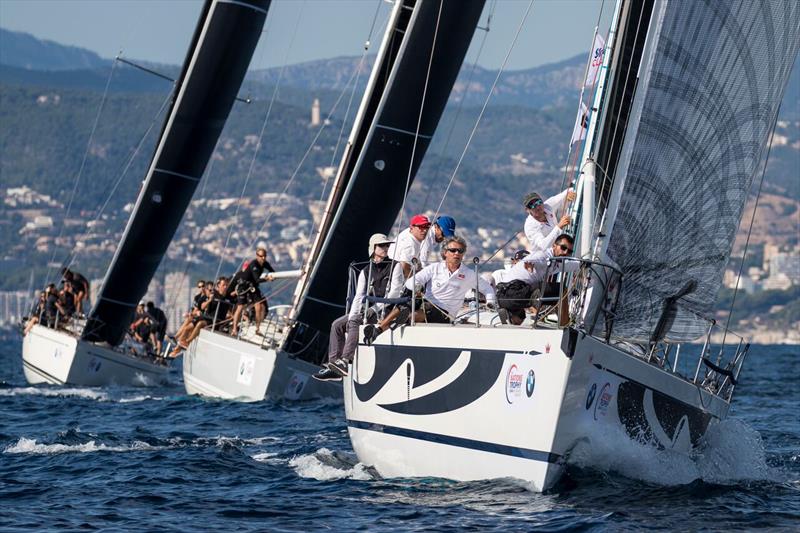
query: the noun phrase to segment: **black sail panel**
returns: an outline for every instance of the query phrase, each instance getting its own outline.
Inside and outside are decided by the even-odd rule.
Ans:
[[[334,319],[343,313],[347,284],[347,269],[352,260],[362,259],[364,245],[375,232],[389,233],[400,209],[408,186],[412,183],[440,119],[483,9],[484,1],[418,0],[378,110],[373,120],[368,138],[358,159],[331,229],[326,238],[295,317],[299,324],[289,337],[286,347],[291,353],[303,349],[306,332],[317,330],[326,333]]]
[[[188,53],[174,101],[135,207],[105,278],[95,306],[90,315],[83,335],[84,339],[117,345],[123,339],[138,302],[142,298],[172,239],[202,175],[229,114],[262,31],[270,0],[215,0],[207,4],[195,35],[193,50]]]

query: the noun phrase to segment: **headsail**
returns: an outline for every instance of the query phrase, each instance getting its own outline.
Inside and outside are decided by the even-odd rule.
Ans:
[[[86,340],[103,341],[116,345],[122,340],[135,310],[170,243],[200,179],[226,121],[259,39],[271,0],[208,0],[204,7],[175,90],[175,97],[135,207],[105,278],[95,306],[89,317],[83,336]]]
[[[397,19],[406,28],[397,30],[402,36],[398,48],[380,57],[376,68],[389,68],[382,74],[388,77],[387,81],[369,88],[377,92],[365,95],[365,101],[378,103],[364,123],[369,127],[364,138],[352,147],[350,167],[344,166],[346,187],[329,232],[324,238],[318,260],[313,266],[298,303],[294,319],[316,331],[326,332],[333,320],[343,313],[348,265],[355,258],[354,249],[360,253],[372,233],[389,231],[401,207],[407,184],[411,185],[439,121],[483,9],[483,0],[460,1],[452,0],[404,0],[400,8],[410,13],[410,20]],[[292,352],[307,344],[301,340],[303,325],[293,331],[286,346]]]
[[[708,315],[713,308],[751,184],[762,168],[766,150],[786,84],[800,45],[800,4],[794,1],[702,1],[656,0],[638,82],[609,207],[607,256],[620,266],[624,277],[613,335],[647,342],[656,328],[666,303],[677,297],[677,310],[664,334],[672,341],[692,340],[703,334],[706,326],[698,317]],[[681,294],[692,280],[696,284],[688,294]]]

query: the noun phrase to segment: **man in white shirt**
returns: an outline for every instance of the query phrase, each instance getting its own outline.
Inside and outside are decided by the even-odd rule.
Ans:
[[[522,202],[528,215],[525,221],[524,228],[525,235],[531,245],[531,254],[550,249],[556,239],[571,222],[571,217],[565,214],[560,219],[556,219],[556,212],[564,208],[565,204],[575,200],[576,192],[570,188],[544,201],[538,193],[529,193]]]
[[[498,287],[498,302],[500,309],[500,317],[503,322],[509,321],[515,325],[521,324],[525,318],[525,309],[530,306],[530,301],[535,286],[541,282],[547,273],[552,258],[571,256],[573,252],[574,240],[569,234],[560,234],[550,249],[530,254],[512,267],[506,277],[506,281],[502,287]],[[551,268],[551,275],[562,270],[572,272],[580,268],[580,260],[568,260],[561,265]],[[545,297],[558,296],[558,291],[554,292],[545,287]]]
[[[425,286],[424,303],[415,312],[415,322],[448,323],[455,319],[463,305],[466,294],[477,285],[479,289],[486,297],[487,305],[492,306],[496,303],[495,291],[488,282],[476,275],[475,271],[462,264],[462,260],[467,248],[464,238],[454,236],[446,239],[442,254],[444,260],[430,265],[421,270],[416,276],[407,280],[404,285],[407,293],[413,293],[415,283]],[[401,308],[394,308],[379,325],[365,327],[365,342],[369,344],[395,320],[401,315]]]
[[[439,260],[439,252],[438,247],[445,239],[455,235],[456,222],[453,217],[446,215],[442,215],[437,217],[427,235],[420,248],[420,253],[419,258],[422,266],[426,266],[430,262],[435,262]]]
[[[504,283],[508,281],[507,277],[512,267],[529,254],[527,250],[521,249],[515,252],[510,261],[510,264],[503,268],[496,270],[491,274],[492,278],[490,282],[496,289],[500,283]]]
[[[398,236],[395,243],[389,247],[388,257],[395,262],[392,273],[391,281],[387,297],[392,298],[399,296],[405,279],[411,275],[412,269],[412,259],[420,259],[421,248],[426,239],[430,229],[431,223],[427,216],[419,214],[411,218],[409,227],[401,232]]]
[[[365,296],[374,296],[383,297],[388,285],[391,268],[391,260],[387,258],[389,248],[393,241],[387,238],[385,234],[377,233],[371,236],[369,241],[370,263],[362,269],[358,276],[356,291],[349,313],[338,318],[332,323],[329,340],[328,361],[321,370],[311,377],[321,381],[340,381],[348,372],[348,364],[352,360],[358,341],[358,330],[364,319],[364,307],[363,300]]]

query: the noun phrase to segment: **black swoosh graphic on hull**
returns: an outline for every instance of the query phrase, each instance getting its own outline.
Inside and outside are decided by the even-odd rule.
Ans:
[[[466,350],[459,348],[445,348],[381,345],[375,347],[375,370],[370,381],[364,384],[355,383],[355,391],[359,400],[363,402],[369,401],[380,390],[403,363],[409,359],[413,365],[415,381],[411,386],[411,390],[431,381],[445,372],[454,364],[462,352],[466,351],[471,355],[466,369],[450,383],[428,395],[411,400],[380,406],[392,412],[419,415],[436,414],[453,411],[472,403],[486,393],[496,381],[503,367],[506,352],[494,350]]]

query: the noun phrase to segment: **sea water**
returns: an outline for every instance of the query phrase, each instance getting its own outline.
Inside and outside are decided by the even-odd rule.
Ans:
[[[509,478],[466,483],[437,479],[383,479],[367,465],[358,463],[348,440],[342,406],[339,401],[238,403],[186,397],[177,368],[168,387],[145,388],[28,387],[22,374],[19,337],[11,335],[0,343],[0,529],[87,529],[181,531],[196,530],[418,530],[461,531],[466,529],[561,530],[749,530],[759,528],[800,531],[800,349],[786,346],[753,346],[728,420],[708,434],[706,446],[690,457],[639,446],[617,435],[609,435],[607,441],[575,450],[563,480],[548,494],[533,493],[525,482]]]

